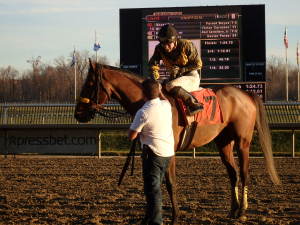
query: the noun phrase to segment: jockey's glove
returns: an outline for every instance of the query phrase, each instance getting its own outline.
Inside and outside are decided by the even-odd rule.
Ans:
[[[159,66],[155,65],[153,65],[152,67],[151,65],[151,70],[152,78],[155,80],[159,79],[160,76],[158,70],[159,72]]]
[[[171,70],[170,71],[170,78],[171,80],[175,79],[179,74],[180,76],[180,67],[176,66],[172,66]]]
[[[160,76],[158,71],[153,71],[152,74],[154,80],[160,79],[159,78]]]

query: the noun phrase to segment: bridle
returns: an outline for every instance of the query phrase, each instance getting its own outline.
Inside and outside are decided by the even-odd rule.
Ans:
[[[111,96],[110,92],[107,87],[103,84],[103,65],[97,64],[97,62],[94,70],[95,78],[95,82],[93,86],[92,85],[93,90],[90,98],[84,97],[79,97],[78,101],[79,103],[88,104],[89,106],[89,111],[93,113],[94,114],[96,113],[102,116],[112,118],[117,118],[128,115],[128,113],[124,111],[113,110],[105,108],[105,106],[100,104],[99,105],[100,95],[100,89],[101,87],[104,91],[107,97],[108,101],[110,100]]]
[[[103,76],[103,66],[101,65],[96,64],[96,66],[94,70],[95,77],[95,81],[93,86],[91,87],[93,90],[90,98],[86,97],[79,97],[78,102],[85,104],[89,104],[89,108],[93,111],[97,111],[102,108],[103,108],[103,106],[99,104],[99,100],[100,96],[99,93],[100,88],[102,88],[106,94],[108,99],[110,99],[110,95],[106,87],[102,84]]]

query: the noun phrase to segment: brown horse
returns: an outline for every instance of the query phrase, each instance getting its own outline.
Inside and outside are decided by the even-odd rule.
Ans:
[[[264,155],[266,167],[274,184],[280,183],[273,161],[270,132],[267,124],[265,111],[261,99],[255,95],[231,86],[224,86],[216,90],[223,116],[223,123],[214,125],[207,125],[196,128],[195,134],[189,148],[205,145],[214,139],[219,151],[222,161],[226,167],[229,177],[231,185],[231,208],[230,215],[233,217],[245,217],[245,212],[248,206],[247,198],[249,175],[248,171],[249,165],[249,150],[255,126],[257,130]],[[90,66],[88,74],[75,110],[75,118],[80,122],[86,122],[91,120],[98,109],[111,98],[116,99],[133,117],[137,111],[146,101],[141,84],[144,79],[126,71],[113,67],[90,62]],[[176,193],[175,168],[175,157],[173,157],[166,174],[166,182],[167,188],[172,204],[172,208],[173,224],[176,224],[179,214],[179,209],[177,204]],[[172,97],[167,96],[172,106],[173,118],[173,126],[175,142],[175,150],[179,149],[179,143],[184,127],[180,126],[179,112],[176,106],[175,101]],[[237,153],[239,161],[242,190],[241,201],[239,201],[239,194],[238,185],[239,181],[237,167],[234,157],[233,150],[234,145],[237,145]]]

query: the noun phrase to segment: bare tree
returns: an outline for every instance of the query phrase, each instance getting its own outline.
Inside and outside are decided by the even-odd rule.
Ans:
[[[267,100],[278,100],[282,101],[286,100],[286,65],[284,59],[279,57],[273,56],[272,56],[268,58],[267,63],[266,74],[267,72],[266,78],[267,76]],[[297,98],[297,71],[296,67],[290,64],[288,64],[289,78],[288,76],[289,95],[289,99],[292,100],[296,100]]]
[[[71,52],[69,58],[61,57],[54,59],[54,65],[50,65],[41,63],[40,58],[29,60],[27,61],[32,64],[32,70],[24,72],[21,75],[17,70],[10,66],[6,68],[0,68],[0,102],[22,102],[26,101],[37,102],[74,102],[75,82],[74,67],[71,67],[71,63],[73,52]],[[95,61],[95,56],[86,51],[76,51],[76,71],[77,93],[79,93],[86,76],[89,66],[88,59],[91,58]],[[98,62],[102,64],[110,64],[106,56],[98,56]]]
[[[266,78],[267,76],[267,97],[266,95],[267,100],[284,100],[285,96],[285,90],[283,85],[285,82],[285,75],[284,60],[281,58],[273,56],[272,56],[268,58],[267,63],[266,74],[267,72]]]
[[[16,78],[18,77],[19,73],[17,70],[10,66],[6,67],[8,68],[0,68],[0,78],[1,82],[0,89],[0,100],[4,102],[11,101],[15,101],[17,97],[17,82]]]

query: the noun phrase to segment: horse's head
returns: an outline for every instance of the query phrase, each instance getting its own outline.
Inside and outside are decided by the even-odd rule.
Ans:
[[[102,104],[106,103],[110,98],[111,93],[108,89],[103,83],[102,78],[103,80],[102,73],[102,66],[96,63],[92,63],[90,59],[89,61],[90,65],[87,77],[81,91],[80,96],[77,101],[74,115],[77,121],[82,122],[88,122],[94,118],[96,111],[102,108]]]

